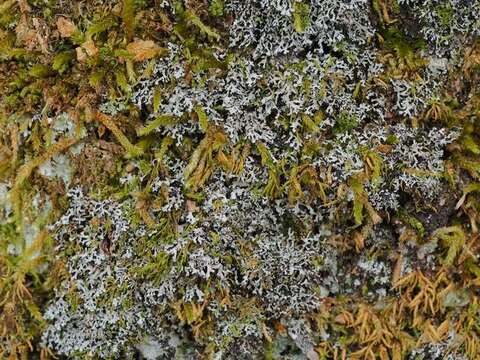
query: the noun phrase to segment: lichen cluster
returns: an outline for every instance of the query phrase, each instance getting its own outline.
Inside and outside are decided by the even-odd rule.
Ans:
[[[134,359],[424,359],[478,359],[480,355],[480,269],[478,224],[480,215],[480,0],[116,0],[109,1],[7,0],[0,3],[0,325],[0,358]]]

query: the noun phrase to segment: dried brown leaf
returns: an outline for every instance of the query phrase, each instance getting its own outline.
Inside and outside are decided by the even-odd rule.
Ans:
[[[77,29],[74,23],[67,19],[62,17],[59,17],[56,22],[57,28],[61,36],[61,37],[68,38],[66,37],[71,37]]]
[[[20,42],[24,44],[26,49],[30,51],[34,50],[37,44],[37,35],[35,31],[30,27],[26,16],[22,15],[17,25],[15,30],[17,38]]]
[[[76,48],[76,53],[78,62],[82,62],[86,61],[87,57],[93,57],[97,55],[99,51],[95,44],[93,40],[88,40],[81,45],[81,46]]]
[[[143,61],[154,57],[165,52],[166,50],[160,47],[151,40],[138,40],[128,44],[126,48],[129,54],[133,56],[133,61]]]

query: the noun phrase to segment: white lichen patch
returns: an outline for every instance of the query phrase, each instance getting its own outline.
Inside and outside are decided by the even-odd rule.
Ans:
[[[73,170],[70,163],[70,159],[66,155],[62,154],[58,154],[51,159],[47,161],[40,165],[39,170],[40,174],[49,178],[58,178],[63,181],[67,187],[70,183],[71,179]]]

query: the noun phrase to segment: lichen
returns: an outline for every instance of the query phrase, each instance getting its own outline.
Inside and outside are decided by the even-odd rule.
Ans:
[[[0,358],[145,359],[476,359],[480,356],[478,234],[480,215],[480,44],[480,0],[182,0],[48,1],[4,1],[0,9],[0,237]]]

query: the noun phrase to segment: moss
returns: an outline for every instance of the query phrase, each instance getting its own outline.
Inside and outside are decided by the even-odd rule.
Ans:
[[[134,0],[124,0],[122,6],[122,19],[124,23],[125,27],[127,40],[131,40],[133,36],[134,32],[135,23],[135,19],[136,1]]]
[[[422,239],[426,234],[426,232],[424,226],[421,221],[417,219],[417,218],[405,211],[401,210],[399,213],[399,217],[415,230]]]
[[[163,278],[168,272],[171,266],[171,262],[169,256],[164,253],[159,253],[147,264],[140,268],[132,269],[132,271],[143,279],[152,281],[156,285],[160,285]]]
[[[437,6],[434,10],[439,20],[440,24],[444,27],[448,28],[449,27],[454,14],[454,11],[451,4],[447,3],[448,4],[442,4]]]
[[[391,51],[412,70],[417,70],[424,66],[426,61],[419,56],[419,52],[425,49],[427,45],[422,38],[414,38],[406,34],[404,30],[394,25],[391,25],[383,30],[381,33],[383,40],[383,46],[386,50]]]
[[[399,143],[399,139],[393,134],[389,134],[391,135],[388,135],[386,139],[386,143],[390,145],[394,145]]]
[[[347,133],[353,130],[359,125],[358,120],[354,115],[351,115],[345,112],[343,112],[336,118],[336,122],[332,132],[337,133],[335,134]]]
[[[209,7],[209,11],[211,15],[215,16],[220,17],[224,15],[224,1],[222,0],[212,0],[210,3]]]
[[[309,20],[310,10],[310,6],[306,3],[299,2],[295,1],[293,4],[293,14],[294,26],[295,30],[299,33],[303,33],[307,28],[309,26],[310,18]]]
[[[447,253],[444,259],[445,265],[453,265],[456,258],[458,256],[466,241],[465,234],[461,226],[452,226],[448,227],[437,229],[433,235],[433,237],[441,240],[444,244],[447,249]]]

